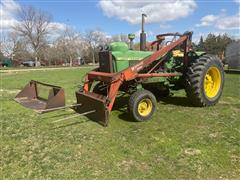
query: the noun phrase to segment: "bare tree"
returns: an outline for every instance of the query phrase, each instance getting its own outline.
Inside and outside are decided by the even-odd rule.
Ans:
[[[13,52],[15,45],[16,47],[17,40],[14,35],[13,37],[10,33],[6,34],[5,33],[3,34],[2,32],[1,36],[2,35],[0,44],[1,50],[5,56],[10,57],[11,57],[14,52]]]
[[[41,9],[35,9],[35,8],[31,6],[22,7],[18,14],[19,23],[13,27],[16,32],[23,37],[27,39],[33,50],[35,55],[36,65],[38,60],[39,54],[38,54],[41,49],[42,48],[43,48],[46,43],[46,37],[49,33],[49,26],[51,18],[49,14],[40,10]]]
[[[29,57],[30,53],[28,53],[26,43],[23,38],[19,37],[15,32],[10,32],[6,34],[3,34],[0,44],[1,50],[6,56],[13,59],[13,57],[17,58],[18,59],[23,59]]]
[[[128,44],[129,42],[128,36],[124,34],[120,34],[116,35],[113,35],[112,38],[113,43],[114,42],[118,41],[119,42],[124,42]]]
[[[92,61],[94,65],[95,63],[95,51],[98,46],[102,44],[104,44],[108,42],[108,39],[105,33],[98,30],[90,30],[85,33],[85,40],[88,44],[91,50],[92,56]]]
[[[74,28],[66,27],[66,29],[61,37],[58,38],[55,44],[56,47],[62,55],[62,57],[66,58],[71,66],[73,65],[73,60],[83,55],[83,53],[87,47],[88,46],[84,40],[81,36],[81,34],[73,29]]]

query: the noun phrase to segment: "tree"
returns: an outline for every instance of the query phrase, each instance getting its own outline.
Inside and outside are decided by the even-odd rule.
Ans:
[[[105,33],[100,31],[101,30],[90,30],[86,32],[84,38],[85,40],[88,44],[90,48],[90,51],[92,55],[92,63],[94,64],[96,63],[95,52],[98,46],[104,44],[106,44],[108,41],[108,39]]]
[[[197,46],[197,50],[202,51],[204,51],[204,41],[202,36],[201,35],[199,42]]]
[[[128,36],[124,34],[118,34],[120,35],[116,35],[112,36],[112,41],[115,42],[124,42],[128,44],[129,42]]]
[[[27,46],[25,41],[24,38],[19,37],[15,32],[10,32],[8,33],[3,35],[1,43],[1,49],[2,51],[7,57],[12,58],[14,57],[18,59],[22,59],[29,58],[31,56],[27,49]]]
[[[39,57],[39,53],[42,48],[46,45],[46,37],[49,33],[49,26],[51,18],[49,14],[39,9],[35,9],[34,7],[30,6],[25,6],[19,10],[18,15],[19,23],[13,27],[16,32],[21,36],[25,38],[26,38],[27,42],[30,44],[35,56],[35,60],[38,61]]]
[[[217,41],[217,45],[218,45],[217,47],[218,51],[217,55],[222,59],[224,59],[225,54],[225,50],[228,44],[229,44],[234,41],[234,40],[227,36],[229,35],[226,34],[222,34],[224,35],[218,35],[216,39]]]
[[[85,52],[88,47],[88,45],[84,40],[79,32],[75,31],[73,28],[67,27],[66,28],[62,36],[59,37],[55,43],[55,47],[59,50],[59,53],[63,56],[61,57],[67,59],[70,65],[71,67],[73,63],[73,61],[76,58],[83,57]]]
[[[219,35],[221,34],[217,35],[217,36],[211,33],[210,32],[204,42],[204,47],[207,53],[212,54],[218,55],[222,60],[224,57],[224,53],[226,48],[228,44],[234,41],[234,40],[230,38],[227,34]]]
[[[0,49],[0,61],[1,63],[4,59],[4,55]]]

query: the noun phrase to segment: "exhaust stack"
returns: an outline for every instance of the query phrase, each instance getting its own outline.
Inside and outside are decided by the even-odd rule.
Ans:
[[[146,14],[142,14],[142,23],[140,37],[140,51],[145,51],[146,47],[146,33],[144,32],[145,18],[146,17],[148,16]]]

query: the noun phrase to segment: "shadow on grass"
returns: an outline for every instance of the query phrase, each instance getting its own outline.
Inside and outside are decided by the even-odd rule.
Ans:
[[[129,96],[122,96],[117,98],[113,108],[113,112],[115,110],[121,112],[120,116],[119,114],[118,117],[119,119],[130,122],[136,122],[133,118],[129,113],[127,109],[128,105]],[[158,103],[160,103],[164,105],[168,105],[168,104],[185,107],[194,107],[191,103],[187,97],[176,97],[172,96],[174,97],[158,98],[157,99]]]
[[[240,74],[240,70],[238,69],[228,69],[224,71],[228,74]]]
[[[120,119],[128,122],[136,122],[129,113],[128,110],[128,106],[129,96],[123,96],[125,95],[118,97],[117,97],[113,107],[113,111],[115,111],[115,110],[120,112],[122,114],[118,115],[119,120]]]
[[[159,99],[158,101],[163,102],[161,103],[165,105],[169,104],[178,106],[189,107],[194,107],[191,103],[187,97],[176,97],[172,96],[174,97],[168,97]]]
[[[117,97],[113,107],[113,111],[117,111],[121,113],[118,116],[119,119],[129,122],[136,122],[133,117],[132,117],[128,111],[128,106],[129,96],[119,96],[121,97]],[[185,107],[193,107],[193,105],[192,105],[187,97],[176,97],[172,96],[174,97],[160,98],[158,98],[157,101],[162,104],[164,105],[168,105],[168,104]],[[56,128],[51,128],[54,129],[62,128],[66,127],[79,124],[84,123],[88,121],[92,121],[92,120],[88,119],[89,120],[78,122],[80,121],[64,125],[55,127]],[[49,118],[49,119],[58,117],[59,116],[63,115],[62,113],[61,115],[57,115],[50,117]],[[98,123],[97,121],[93,121],[94,122]]]

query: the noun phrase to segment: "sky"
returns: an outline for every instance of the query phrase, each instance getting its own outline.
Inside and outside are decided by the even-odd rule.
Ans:
[[[155,35],[166,32],[178,32],[182,33],[186,31],[194,31],[193,40],[196,41],[202,36],[206,37],[206,35],[210,32],[217,34],[227,33],[231,36],[238,38],[240,37],[240,0],[137,0],[89,0],[34,0],[30,1],[26,0],[1,0],[0,7],[0,13],[1,17],[0,24],[0,30],[6,32],[11,30],[10,27],[18,22],[16,14],[17,10],[23,6],[33,6],[49,13],[53,16],[52,24],[56,26],[60,29],[65,27],[70,26],[81,32],[88,30],[97,29],[103,31],[110,36],[112,35],[134,33],[138,35],[140,30],[141,14],[143,13],[147,14],[145,29],[149,38],[154,39]]]

